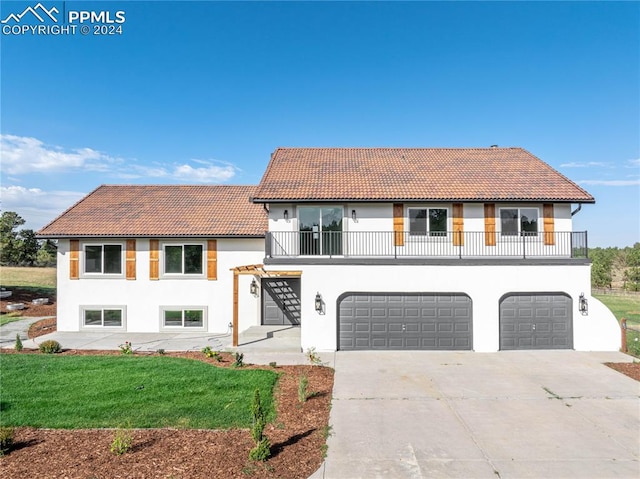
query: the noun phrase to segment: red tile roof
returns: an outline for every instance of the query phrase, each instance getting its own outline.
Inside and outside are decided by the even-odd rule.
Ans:
[[[251,203],[249,199],[255,192],[255,186],[179,186],[169,185],[147,186],[125,185],[102,185],[38,232],[38,236],[51,238],[96,236],[127,237],[192,237],[197,236],[220,237],[263,237],[267,227],[267,215],[262,205]]]
[[[587,203],[595,202],[594,198],[587,192],[529,152],[521,148],[280,148],[275,151],[253,198],[255,202],[348,200],[355,201],[541,201]]]

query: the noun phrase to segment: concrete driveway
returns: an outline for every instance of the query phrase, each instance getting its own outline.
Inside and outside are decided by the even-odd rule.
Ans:
[[[571,351],[528,351],[491,353],[456,352],[338,352],[335,356],[336,373],[331,419],[334,434],[328,440],[329,451],[325,464],[313,477],[348,479],[353,478],[607,478],[640,478],[640,383],[605,366],[603,362],[631,362],[631,357],[618,353],[587,353]]]

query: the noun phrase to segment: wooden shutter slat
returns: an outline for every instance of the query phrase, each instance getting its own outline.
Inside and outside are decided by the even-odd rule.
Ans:
[[[69,263],[70,271],[69,276],[71,280],[79,280],[79,240],[70,240],[70,250]]]
[[[554,204],[543,204],[544,230],[544,245],[555,245],[554,222]]]
[[[217,280],[217,240],[207,240],[207,280]]]
[[[404,246],[404,207],[402,203],[394,203],[393,206],[393,218],[394,240],[394,246]]]
[[[485,246],[496,246],[496,227],[495,208],[495,204],[484,204],[485,230]]]
[[[126,241],[126,263],[125,261],[126,279],[129,280],[136,280],[136,239],[131,239]]]
[[[463,207],[463,203],[453,203],[453,246],[460,246],[464,245],[464,230]]]
[[[159,280],[159,240],[152,239],[149,243],[149,253],[150,261],[149,270],[150,280]]]

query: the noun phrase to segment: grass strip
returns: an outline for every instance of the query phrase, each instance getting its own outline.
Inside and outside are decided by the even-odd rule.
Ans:
[[[45,428],[111,428],[125,425],[136,428],[154,428],[167,427],[204,429],[245,428],[251,425],[250,407],[255,389],[259,389],[269,420],[274,419],[273,389],[277,379],[276,373],[266,370],[239,370],[219,368],[199,361],[172,357],[20,355],[2,354],[0,360],[2,394],[0,398],[0,426],[29,426]]]

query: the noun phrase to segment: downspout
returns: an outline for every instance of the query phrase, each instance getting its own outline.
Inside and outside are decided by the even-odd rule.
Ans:
[[[577,208],[573,211],[572,210],[571,215],[572,217],[579,212],[581,211],[582,205],[583,204],[579,203]]]

